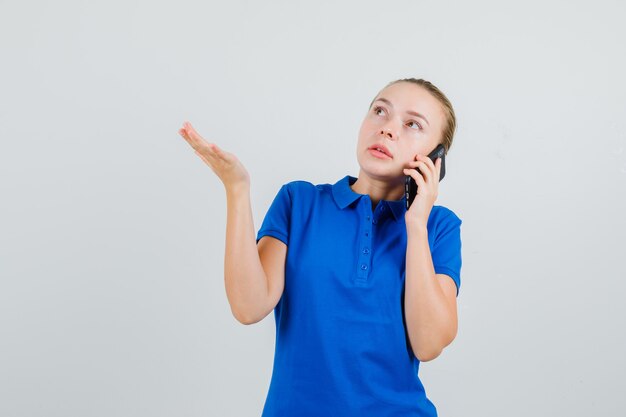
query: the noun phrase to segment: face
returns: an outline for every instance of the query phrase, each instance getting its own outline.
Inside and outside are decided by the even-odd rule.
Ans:
[[[403,168],[408,168],[410,162],[414,160],[417,154],[428,155],[439,143],[445,120],[445,114],[441,105],[427,90],[420,86],[406,82],[399,82],[384,89],[378,94],[363,121],[359,133],[357,148],[357,158],[361,168],[361,172],[374,179],[397,183],[404,181]],[[389,156],[383,155],[369,148],[381,145],[385,147]]]

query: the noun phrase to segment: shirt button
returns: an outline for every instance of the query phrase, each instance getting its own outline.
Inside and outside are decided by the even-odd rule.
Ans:
[[[363,253],[366,254],[370,253],[369,252],[369,250],[370,249],[367,248],[363,249]]]
[[[383,212],[385,210],[385,206],[382,206],[381,209]]]
[[[369,221],[370,220],[370,216],[368,216],[365,218]]]
[[[377,224],[378,222],[377,218],[376,220],[375,218],[373,221],[373,224]]]
[[[367,269],[367,265],[363,264],[362,263],[361,268],[362,270],[366,270]]]
[[[365,236],[369,236],[369,233],[367,232],[365,232]]]

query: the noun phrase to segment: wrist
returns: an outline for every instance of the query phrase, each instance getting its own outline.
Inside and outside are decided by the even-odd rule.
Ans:
[[[426,222],[419,220],[411,220],[406,222],[406,224],[407,234],[411,234],[416,235],[424,234],[427,235],[428,233],[427,226]]]
[[[225,186],[225,190],[228,198],[240,198],[241,196],[245,196],[250,194],[250,188],[249,184],[245,183],[238,183],[240,184]]]

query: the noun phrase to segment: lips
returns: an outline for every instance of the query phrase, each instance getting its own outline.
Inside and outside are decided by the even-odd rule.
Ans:
[[[385,154],[391,158],[393,157],[391,153],[384,145],[380,144],[376,144],[367,149],[372,150],[377,150],[381,151]]]

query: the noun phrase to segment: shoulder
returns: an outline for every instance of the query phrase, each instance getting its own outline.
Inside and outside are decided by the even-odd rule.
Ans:
[[[328,183],[316,184],[314,184],[308,181],[304,180],[294,180],[283,184],[291,188],[306,189],[324,189],[332,187],[332,185]]]
[[[292,196],[298,196],[301,198],[309,196],[310,197],[317,195],[317,194],[329,192],[331,191],[332,185],[330,184],[314,184],[308,181],[302,180],[296,180],[285,183],[280,189],[288,192]]]
[[[315,187],[311,182],[303,180],[294,180],[284,184],[283,187],[285,187],[289,189],[290,190],[308,190]]]
[[[461,218],[452,210],[444,206],[438,205],[434,205],[431,211],[428,222],[428,230],[438,236],[445,233],[460,229],[462,222]]]
[[[460,225],[462,222],[461,218],[453,211],[447,207],[439,205],[434,205],[431,211],[429,222],[432,220],[437,224],[444,223],[451,223]]]

